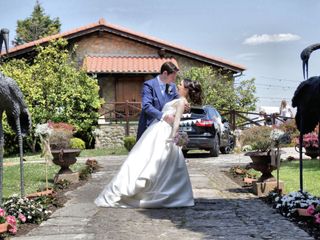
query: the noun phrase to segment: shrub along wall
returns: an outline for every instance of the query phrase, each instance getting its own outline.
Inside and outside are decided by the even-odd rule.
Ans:
[[[125,136],[126,126],[125,124],[102,124],[104,125],[99,125],[99,134],[95,136],[95,148],[97,149],[102,148],[106,148],[123,147],[124,145],[124,140],[123,140]],[[133,125],[129,125],[129,135],[135,137],[137,132],[137,129],[138,125],[136,124],[131,124]]]

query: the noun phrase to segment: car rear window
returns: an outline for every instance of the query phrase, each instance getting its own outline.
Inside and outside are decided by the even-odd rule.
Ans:
[[[191,108],[189,114],[185,114],[183,118],[184,119],[191,119],[206,118],[207,114],[205,110],[204,109],[196,108]]]
[[[204,110],[204,109],[195,108],[191,108],[190,111],[190,113],[199,114],[204,114],[202,115],[206,114]]]

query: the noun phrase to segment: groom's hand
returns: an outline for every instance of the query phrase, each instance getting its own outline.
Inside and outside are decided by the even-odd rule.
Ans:
[[[163,118],[163,120],[167,122],[168,124],[172,125],[174,121],[175,117],[174,115],[168,114],[169,115],[165,115]]]

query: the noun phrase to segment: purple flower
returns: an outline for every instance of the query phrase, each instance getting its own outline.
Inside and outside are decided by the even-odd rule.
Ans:
[[[176,145],[181,147],[186,146],[189,141],[189,140],[188,136],[186,132],[177,132],[177,134],[175,136],[173,140]]]

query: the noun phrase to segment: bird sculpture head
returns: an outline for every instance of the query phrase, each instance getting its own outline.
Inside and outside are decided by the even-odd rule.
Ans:
[[[316,50],[320,48],[320,43],[316,43],[309,46],[302,51],[300,55],[301,61],[302,59],[303,75],[304,79],[308,79],[308,63],[311,53]]]
[[[320,76],[308,77],[308,63],[311,53],[316,50],[320,48],[320,42],[309,46],[302,51],[300,55],[303,65],[303,75],[306,80],[300,83],[296,90],[292,99],[292,106],[297,108],[297,113],[295,117],[297,127],[301,134],[305,134],[313,131],[318,123],[320,122]]]

